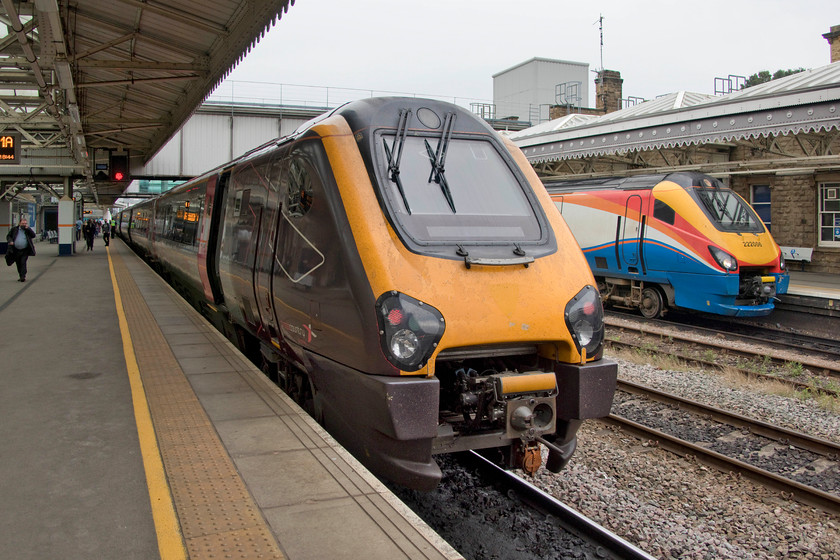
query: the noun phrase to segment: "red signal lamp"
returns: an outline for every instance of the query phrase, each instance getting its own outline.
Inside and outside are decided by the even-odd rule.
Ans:
[[[117,182],[125,182],[129,181],[129,158],[127,153],[115,153],[111,152],[109,159],[109,167],[110,175],[109,180]]]

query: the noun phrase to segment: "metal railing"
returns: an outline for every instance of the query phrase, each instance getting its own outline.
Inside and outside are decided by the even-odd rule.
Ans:
[[[419,97],[451,102],[470,110],[472,105],[482,105],[493,104],[492,100],[434,94],[414,93],[369,89],[345,88],[338,87],[228,80],[222,83],[208,97],[204,102],[211,104],[237,104],[261,106],[290,106],[331,109],[348,102],[372,97],[387,96]]]

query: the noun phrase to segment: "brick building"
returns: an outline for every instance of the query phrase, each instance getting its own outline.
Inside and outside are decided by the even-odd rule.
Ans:
[[[835,26],[824,36],[831,46],[832,64],[721,96],[679,92],[619,110],[603,104],[585,114],[558,114],[558,118],[510,135],[541,176],[562,178],[617,176],[685,170],[700,171],[721,178],[755,207],[780,245],[812,249],[812,261],[803,266],[809,271],[840,273],[840,60],[840,26]],[[601,91],[596,78],[596,97],[610,103],[621,99],[620,75],[606,70],[604,84],[609,84],[613,91]]]

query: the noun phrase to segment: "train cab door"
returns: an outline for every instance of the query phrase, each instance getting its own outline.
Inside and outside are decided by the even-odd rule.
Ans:
[[[629,196],[626,202],[625,213],[620,242],[621,248],[619,252],[624,263],[627,267],[629,272],[633,272],[638,273],[640,256],[642,213],[642,198],[638,195],[634,194]]]
[[[327,250],[337,250],[336,238],[325,225],[324,203],[313,204],[314,196],[320,196],[323,190],[317,170],[306,149],[296,148],[287,157],[282,168],[282,183],[283,202],[277,229],[276,256],[274,282],[274,296],[286,302],[282,310],[276,309],[284,337],[300,344],[313,345],[322,327],[320,304],[324,299],[322,282],[324,278],[315,273],[325,265]]]
[[[274,273],[275,263],[274,251],[282,203],[282,199],[280,187],[281,182],[283,159],[278,157],[265,168],[266,200],[261,213],[254,272],[254,293],[261,324],[264,330],[263,334],[276,343],[279,343],[278,335],[279,331],[273,307],[272,277]]]

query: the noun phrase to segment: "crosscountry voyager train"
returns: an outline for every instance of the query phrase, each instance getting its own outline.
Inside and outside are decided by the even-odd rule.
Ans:
[[[471,449],[492,449],[499,460],[534,473],[541,465],[540,443],[548,447],[547,469],[559,471],[575,450],[581,420],[608,415],[616,384],[617,364],[602,357],[603,309],[594,278],[577,243],[523,154],[471,113],[449,103],[411,98],[374,98],[347,104],[303,126],[291,136],[272,141],[234,161],[121,213],[117,232],[372,472],[412,488],[432,489],[442,476],[433,455]]]
[[[593,179],[565,181],[544,180],[544,184],[583,250],[597,281],[604,302],[638,309],[647,318],[659,317],[670,307],[730,316],[746,317],[767,315],[773,310],[775,297],[787,292],[789,278],[780,249],[763,223],[747,202],[717,179],[695,172],[681,172],[664,175],[643,175],[626,178]]]

